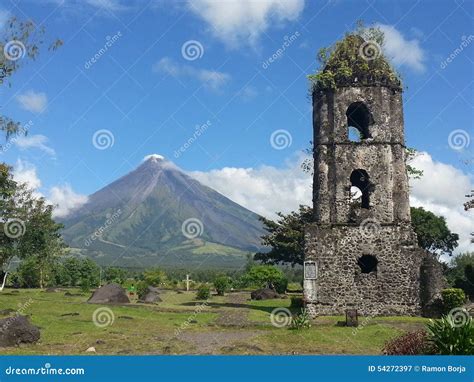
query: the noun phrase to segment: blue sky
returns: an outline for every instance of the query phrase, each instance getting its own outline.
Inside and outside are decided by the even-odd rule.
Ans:
[[[354,28],[356,21],[362,19],[368,25],[379,24],[387,36],[386,51],[402,75],[406,89],[404,96],[405,127],[407,144],[427,154],[417,163],[429,173],[423,183],[414,184],[414,201],[444,215],[451,214],[449,224],[467,233],[473,217],[456,207],[472,185],[474,71],[473,1],[306,1],[301,0],[220,2],[202,0],[191,2],[92,0],[9,1],[1,0],[0,23],[9,15],[30,18],[44,25],[49,37],[64,39],[64,46],[52,53],[45,50],[36,61],[28,63],[11,79],[12,88],[3,87],[1,94],[2,113],[24,123],[32,122],[28,138],[20,141],[1,154],[0,159],[17,167],[17,171],[43,194],[60,203],[62,199],[79,200],[136,167],[147,154],[159,153],[233,199],[261,213],[276,209],[285,210],[308,198],[307,179],[296,171],[302,148],[306,148],[312,136],[311,109],[306,76],[317,70],[316,52],[321,47],[329,45]],[[292,145],[276,150],[269,140],[276,130],[283,130]],[[113,139],[113,145],[101,151],[93,143],[94,133],[105,128],[105,139]],[[197,125],[203,132],[186,150],[174,155],[195,133]],[[287,41],[284,52],[271,63],[267,62]],[[452,139],[461,139],[461,149],[453,149]],[[247,191],[238,192],[234,189],[237,184],[248,185]],[[90,61],[97,53],[99,57],[94,64]],[[455,204],[448,196],[456,193]],[[276,184],[277,177],[287,188]],[[108,40],[110,46],[100,55]],[[277,194],[290,193],[285,199]],[[287,202],[293,193],[295,202]],[[275,203],[265,204],[270,197]],[[452,177],[442,180],[434,176]]]

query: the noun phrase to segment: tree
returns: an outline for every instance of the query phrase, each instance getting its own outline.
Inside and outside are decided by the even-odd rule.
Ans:
[[[465,294],[468,295],[471,300],[474,299],[474,252],[468,252],[457,255],[453,258],[445,272],[447,281],[451,287],[459,288],[464,290]]]
[[[5,23],[1,31],[0,38],[0,85],[3,85],[28,59],[34,60],[40,52],[40,46],[43,42],[44,28],[39,28],[31,21],[22,21],[14,17]],[[10,237],[13,235],[2,235],[7,222],[11,223],[13,219],[19,219],[13,214],[15,206],[13,202],[17,187],[11,176],[11,170],[6,164],[0,163],[0,267],[1,285],[0,290],[2,290],[6,279],[8,265],[12,257],[16,255],[16,247],[18,243],[18,237]],[[6,116],[0,114],[0,131],[4,134],[6,141],[16,134],[27,134],[27,131],[21,127],[19,123]],[[15,225],[11,224],[10,227],[15,227],[15,231],[19,232],[23,230],[23,226],[21,221],[15,220]],[[55,50],[62,45],[62,40],[56,40],[49,47],[50,50]],[[7,86],[11,86],[10,81]]]
[[[18,243],[17,250],[18,257],[23,258],[33,258],[37,265],[39,273],[39,284],[40,288],[44,287],[50,275],[52,267],[58,257],[62,255],[66,246],[63,241],[60,231],[63,226],[55,222],[52,217],[53,210],[53,206],[47,204],[44,198],[35,198],[30,190],[26,189],[22,192],[25,198],[24,203],[20,206],[19,215],[24,223],[24,232]]]
[[[268,253],[263,252],[257,253],[254,258],[266,264],[274,264],[289,263],[294,266],[296,264],[303,264],[304,258],[304,228],[306,224],[313,221],[313,211],[310,207],[301,205],[298,211],[294,211],[287,215],[281,213],[277,213],[280,219],[276,222],[262,217],[260,218],[269,234],[262,236],[262,244],[272,248]]]
[[[166,282],[167,278],[166,275],[161,269],[157,268],[152,268],[154,269],[146,270],[143,275],[144,279],[144,280],[148,285],[153,286],[158,286],[162,283]]]
[[[441,216],[437,216],[433,213],[425,210],[421,207],[411,207],[411,212],[412,224],[417,236],[419,246],[426,250],[439,255],[443,254],[452,255],[453,250],[458,246],[459,235],[455,233],[451,233],[446,223],[445,218]]]
[[[1,165],[0,170],[0,210],[1,214],[0,225],[0,265],[5,279],[10,261],[15,256],[21,259],[33,257],[39,270],[40,286],[44,286],[52,264],[55,258],[63,253],[64,245],[60,232],[62,225],[56,223],[52,218],[53,206],[47,204],[44,198],[37,198],[25,184],[19,184],[13,180],[9,166]]]
[[[124,283],[127,277],[127,271],[121,268],[115,267],[107,267],[104,273],[104,277],[105,281],[111,283],[111,282],[115,283],[122,284]]]
[[[274,289],[279,293],[285,293],[288,282],[287,279],[283,273],[280,269],[274,266],[268,265],[256,265],[251,268],[247,273],[242,276],[242,284],[248,287],[251,286],[260,288],[264,287],[268,287]]]
[[[228,276],[220,276],[215,279],[213,283],[215,288],[218,295],[223,296],[228,289],[229,289],[230,281]]]

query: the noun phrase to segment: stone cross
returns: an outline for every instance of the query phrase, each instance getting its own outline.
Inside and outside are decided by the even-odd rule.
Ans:
[[[194,281],[189,278],[190,275],[188,274],[186,274],[186,280],[182,280],[185,281],[186,281],[186,291],[189,291],[189,287],[190,281]]]

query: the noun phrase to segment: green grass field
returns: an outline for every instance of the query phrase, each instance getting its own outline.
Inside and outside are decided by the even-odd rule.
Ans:
[[[311,328],[298,331],[273,326],[270,319],[272,310],[276,308],[289,308],[290,299],[280,299],[261,301],[251,301],[248,292],[231,293],[225,296],[214,296],[205,304],[201,301],[196,301],[194,292],[163,291],[161,295],[163,302],[153,305],[133,303],[125,306],[86,304],[89,295],[65,296],[65,290],[50,293],[39,290],[21,290],[17,293],[7,289],[0,293],[0,310],[13,309],[29,316],[32,323],[41,328],[41,338],[38,343],[11,348],[0,348],[0,354],[85,354],[87,348],[94,347],[97,354],[379,354],[385,341],[405,331],[422,327],[427,319],[410,317],[395,317],[361,318],[358,329],[339,326],[337,321],[342,321],[344,317],[320,317],[313,321]],[[108,307],[112,313],[108,321],[109,325],[100,328],[93,322],[94,311]],[[78,294],[78,290],[69,290],[70,293]]]

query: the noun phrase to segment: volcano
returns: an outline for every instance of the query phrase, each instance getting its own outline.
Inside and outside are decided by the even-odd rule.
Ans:
[[[202,266],[206,268],[221,267],[233,268],[244,263],[247,253],[261,250],[260,237],[265,233],[258,215],[234,202],[216,191],[202,184],[185,173],[174,164],[159,155],[155,154],[147,156],[141,165],[131,172],[89,196],[87,203],[61,220],[64,225],[63,238],[75,251],[90,257],[99,263],[105,265],[141,267],[158,265],[186,267]]]

